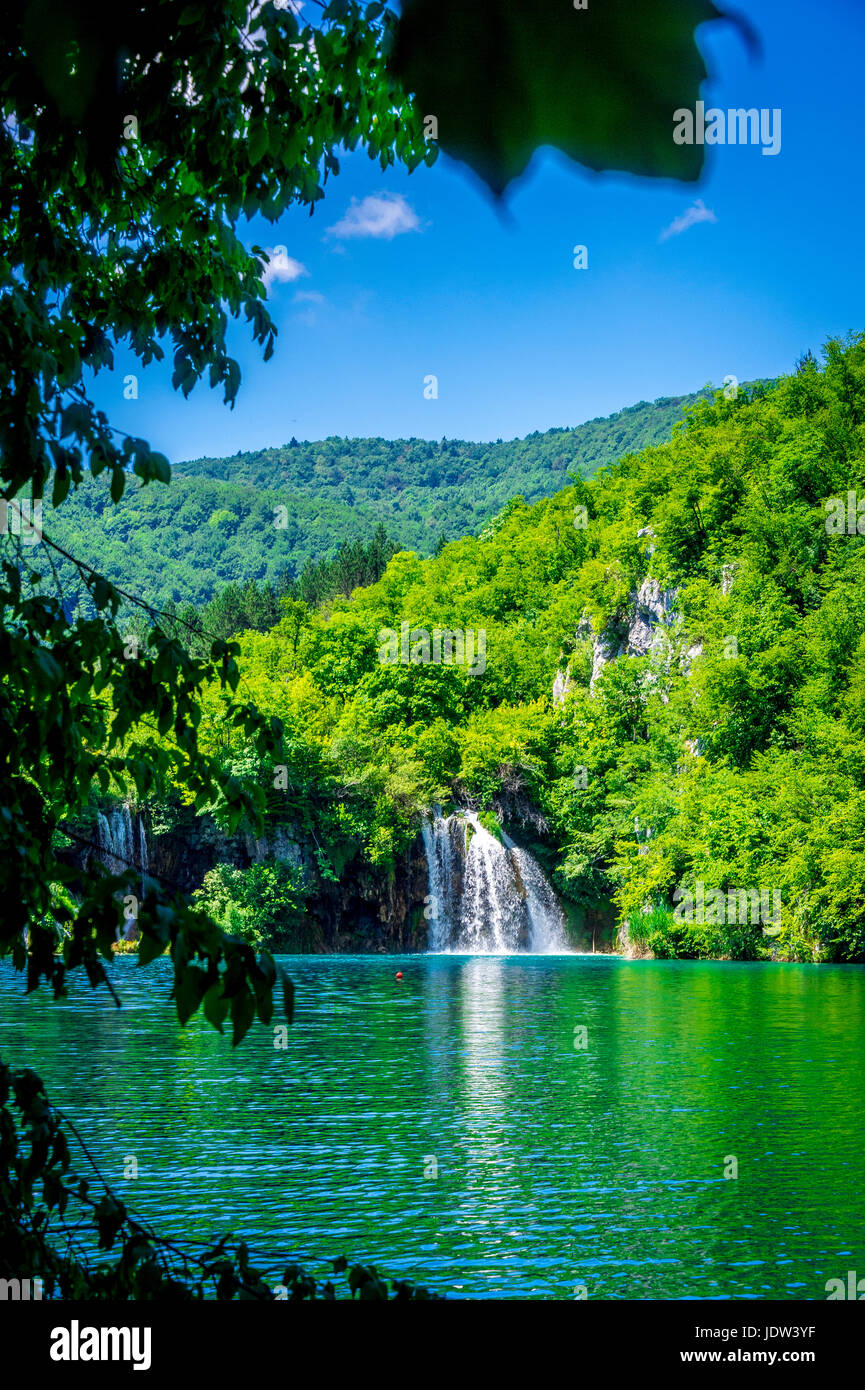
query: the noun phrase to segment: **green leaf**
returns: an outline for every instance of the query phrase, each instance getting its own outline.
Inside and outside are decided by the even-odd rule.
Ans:
[[[204,972],[199,968],[193,965],[187,965],[180,973],[175,989],[175,997],[179,1021],[183,1026],[197,1010],[207,989],[207,981]]]
[[[61,416],[60,437],[62,438],[74,432],[80,437],[84,437],[86,432],[89,427],[91,410],[87,404],[74,402],[65,407]]]
[[[255,1005],[253,996],[245,985],[242,990],[231,999],[231,1016],[233,1027],[233,1046],[238,1046],[245,1036],[251,1025],[255,1016]]]
[[[150,471],[151,477],[163,483],[168,484],[171,479],[171,468],[168,460],[162,453],[156,452],[151,452],[149,456]]]
[[[254,166],[260,162],[269,147],[269,134],[265,122],[260,122],[249,131],[247,146],[250,165]]]
[[[222,1033],[223,1029],[222,1025],[229,1011],[230,1001],[224,996],[223,991],[222,981],[218,981],[211,986],[205,994],[203,1003],[205,1016],[212,1026]]]
[[[147,931],[143,931],[139,942],[138,961],[139,968],[145,966],[163,953],[166,943]]]
[[[70,474],[66,468],[55,470],[52,494],[52,506],[56,508],[64,501],[69,491],[71,479]]]
[[[166,484],[170,482],[171,474],[170,464],[165,456],[144,446],[136,451],[136,459],[133,471],[142,478],[145,482],[158,481]]]
[[[703,166],[704,146],[673,143],[673,113],[681,107],[693,109],[708,71],[693,38],[696,25],[722,16],[711,0],[629,0],[627,7],[595,0],[579,11],[565,0],[487,0],[481,5],[458,0],[404,0],[390,66],[407,89],[415,93],[421,112],[438,115],[438,145],[446,153],[469,164],[497,196],[525,171],[537,148],[551,145],[592,170],[616,169],[642,175],[695,180]]]

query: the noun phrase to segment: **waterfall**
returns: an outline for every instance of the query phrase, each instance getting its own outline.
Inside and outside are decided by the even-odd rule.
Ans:
[[[123,802],[108,813],[97,812],[97,856],[110,874],[119,874],[137,867],[141,873],[140,895],[143,899],[146,892],[149,858],[145,826],[143,815],[138,815],[137,848],[133,822],[133,814],[128,803]],[[133,938],[139,934],[134,913],[127,918],[124,934],[127,939]]]
[[[511,953],[521,951],[549,953],[567,950],[566,924],[552,887],[534,858],[505,835],[502,842],[485,829],[475,812],[459,812],[446,818],[436,806],[433,817],[424,821],[422,832],[428,867],[429,891],[429,950],[438,951]]]
[[[147,842],[143,815],[139,815],[139,857],[142,876],[142,892],[144,892],[149,864]]]
[[[505,837],[505,843],[511,845],[510,851],[526,891],[525,904],[529,920],[529,938],[533,952],[542,953],[561,951],[565,945],[566,939],[564,917],[551,884],[534,858],[526,851],[515,846]]]
[[[461,950],[476,951],[489,949],[499,953],[530,949],[525,891],[507,848],[483,827],[475,813],[466,813],[464,819],[471,832],[465,831],[468,847],[465,856],[464,885],[459,934],[454,944]]]
[[[455,897],[462,879],[462,854],[451,831],[453,818],[443,819],[440,808],[436,806],[434,818],[423,821],[422,832],[428,867],[429,905],[425,912],[429,920],[428,945],[430,950],[440,951],[446,948],[456,924],[453,915]]]
[[[110,873],[118,874],[134,866],[135,860],[131,809],[127,803],[123,803],[108,814],[97,812],[97,838],[100,858]]]

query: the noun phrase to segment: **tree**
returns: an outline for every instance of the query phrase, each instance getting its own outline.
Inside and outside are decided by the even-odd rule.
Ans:
[[[309,622],[310,613],[307,605],[301,601],[287,597],[280,599],[280,606],[282,613],[279,626],[280,630],[291,644],[292,656],[296,665],[298,644],[302,632]]]

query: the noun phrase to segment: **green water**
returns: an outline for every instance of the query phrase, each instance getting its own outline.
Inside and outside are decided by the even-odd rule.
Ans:
[[[449,1293],[571,1299],[583,1284],[590,1299],[825,1298],[825,1281],[865,1268],[863,1113],[864,970],[860,968],[623,961],[596,957],[392,957],[283,957],[297,985],[298,1011],[287,1049],[275,1049],[273,1030],[256,1025],[238,1051],[199,1018],[180,1031],[169,998],[171,964],[163,959],[142,972],[133,959],[119,959],[112,974],[124,1008],[76,981],[68,1000],[55,1005],[46,992],[24,999],[21,978],[0,969],[0,1047],[5,1059],[40,1070],[55,1101],[77,1121],[111,1184],[166,1234],[203,1238],[232,1229],[268,1260],[275,1281],[287,1259],[315,1260],[342,1252]],[[127,1155],[138,1160],[138,1180],[122,1178]],[[738,1179],[723,1178],[729,1155],[738,1160]],[[573,1046],[580,1026],[588,1030],[586,1049]]]

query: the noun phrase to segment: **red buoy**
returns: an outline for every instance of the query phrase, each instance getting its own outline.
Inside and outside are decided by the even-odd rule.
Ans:
[[[398,980],[402,980],[403,978],[403,972],[401,971],[397,971],[396,973],[396,977],[394,977]]]

